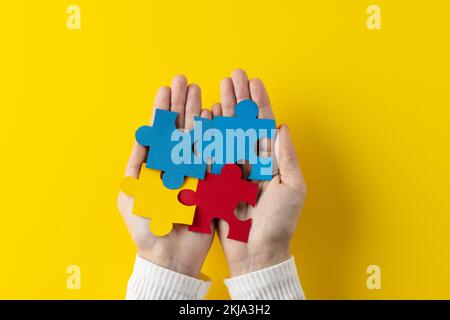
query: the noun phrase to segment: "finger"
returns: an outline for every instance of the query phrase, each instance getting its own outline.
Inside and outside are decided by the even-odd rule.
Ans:
[[[269,97],[266,89],[262,81],[257,78],[253,78],[249,83],[250,92],[251,98],[258,106],[258,118],[265,119],[274,119],[274,115],[271,106]],[[258,147],[258,155],[263,157],[267,157],[271,156],[272,147],[273,139],[263,138],[259,140]]]
[[[236,97],[234,91],[233,83],[231,79],[232,78],[226,78],[221,81],[220,87],[221,95],[221,100],[223,111],[223,115],[228,117],[233,116],[234,116],[234,110],[236,103]]]
[[[151,119],[150,124],[151,125],[153,124],[155,115],[156,109],[168,110],[170,109],[171,99],[171,91],[170,87],[166,86],[161,86],[158,90],[156,94],[153,106],[153,110]]]
[[[215,103],[212,107],[212,111],[213,117],[220,116],[222,116],[222,107],[220,103]]]
[[[222,110],[222,105],[219,103],[215,103],[212,107],[212,112],[213,118],[218,116],[222,116],[223,115]],[[207,168],[207,172],[212,172],[212,165],[213,161],[212,157],[209,157],[207,160],[208,165]]]
[[[212,114],[210,110],[206,109],[202,109],[201,114],[200,112],[200,117],[208,119],[212,119]]]
[[[208,119],[212,119],[213,117],[213,115],[210,110],[206,109],[202,109],[200,116],[200,117]],[[211,160],[208,156],[209,159],[206,159],[207,167],[207,172],[211,173],[211,163],[210,165]],[[201,156],[203,156],[202,154]]]
[[[243,70],[239,69],[237,69],[232,72],[232,76],[231,76],[234,88],[234,90],[236,97],[237,103],[241,102],[243,100],[250,99],[250,94],[248,78],[247,74]]]
[[[147,153],[147,148],[142,146],[136,142],[135,142],[129,159],[126,168],[125,175],[133,177],[138,178],[142,164],[146,161]],[[168,110],[170,106],[170,99],[171,91],[169,87],[165,86],[159,88],[156,94],[154,102],[154,106],[151,119],[149,124],[153,124],[156,109]]]
[[[298,163],[297,155],[293,144],[291,138],[289,130],[287,125],[280,126],[276,141],[275,155],[276,155],[279,168],[280,177],[281,183],[291,186],[294,190],[301,191],[305,191],[306,188],[302,173]]]
[[[184,128],[185,110],[186,99],[187,93],[187,78],[183,75],[178,75],[173,78],[172,82],[171,99],[171,106],[170,110],[174,112],[178,112],[179,114],[177,118],[176,123],[177,128]]]
[[[191,130],[194,126],[194,117],[199,116],[201,111],[201,103],[202,105],[201,96],[201,90],[199,86],[195,84],[190,84],[187,89],[187,96],[185,112],[185,122],[184,126],[186,130]]]
[[[254,78],[249,82],[249,86],[251,98],[258,106],[258,117],[262,119],[274,119],[274,114],[270,102],[269,96],[265,87],[262,81],[258,78]]]

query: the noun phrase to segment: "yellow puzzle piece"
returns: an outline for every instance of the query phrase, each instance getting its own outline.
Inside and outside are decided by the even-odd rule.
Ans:
[[[180,189],[172,190],[164,187],[161,177],[161,172],[156,170],[146,168],[145,163],[141,167],[139,179],[131,177],[126,177],[122,180],[121,189],[124,193],[134,198],[133,214],[148,218],[150,219],[150,230],[156,236],[164,236],[171,232],[174,223],[192,225],[195,209],[193,206],[185,206],[178,201],[178,194],[183,189],[195,190],[197,185],[197,179],[186,177],[184,183]]]

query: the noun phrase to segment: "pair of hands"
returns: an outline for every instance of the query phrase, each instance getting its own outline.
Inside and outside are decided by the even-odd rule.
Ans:
[[[282,262],[290,258],[290,241],[294,232],[306,192],[306,188],[287,126],[282,124],[279,129],[275,143],[275,156],[277,160],[278,171],[271,181],[258,182],[261,189],[256,207],[240,204],[235,211],[238,218],[242,220],[253,218],[248,243],[227,239],[228,231],[227,222],[220,220],[212,223],[212,229],[217,232],[227,260],[232,277],[262,269]],[[201,108],[201,91],[199,86],[195,84],[188,85],[185,76],[177,76],[173,78],[171,88],[164,86],[158,90],[154,104],[154,110],[158,108],[178,112],[177,127],[189,130],[194,126],[193,116],[199,116],[211,119],[215,116],[234,116],[234,106],[244,99],[250,99],[257,103],[259,110],[259,118],[273,119],[274,117],[268,94],[261,80],[255,78],[249,81],[247,74],[241,70],[234,70],[230,78],[225,78],[221,83],[221,102],[212,106],[212,111]],[[148,219],[132,214],[133,198],[120,192],[118,199],[118,206],[137,247],[139,256],[160,266],[193,277],[198,277],[213,240],[214,232],[210,235],[188,231],[188,226],[175,224],[171,233],[164,237],[155,237],[148,228]],[[138,177],[142,163],[146,161],[147,149],[135,143],[125,172],[126,176]]]

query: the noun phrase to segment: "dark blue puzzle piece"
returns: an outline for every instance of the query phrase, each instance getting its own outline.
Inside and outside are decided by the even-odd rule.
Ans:
[[[180,140],[176,141],[172,141],[172,134],[176,131],[175,123],[178,113],[165,110],[157,109],[153,126],[142,126],[136,132],[136,140],[140,145],[149,147],[147,159],[147,167],[158,170],[164,171],[162,179],[164,186],[170,189],[176,189],[180,188],[186,176],[203,179],[206,171],[206,164],[201,154],[197,156],[192,150],[192,146],[198,137],[194,137],[194,130],[187,132],[183,132],[179,129],[176,133]],[[186,163],[175,163],[172,157],[172,151],[175,146],[179,144],[181,139],[189,138],[192,143],[189,149],[189,154],[185,156],[191,160]],[[203,131],[213,126],[211,120],[198,117],[194,117],[196,124],[201,123]]]
[[[244,100],[236,105],[235,111],[236,117],[226,117],[220,116],[214,118],[214,128],[219,130],[222,134],[224,141],[222,154],[224,159],[214,159],[212,167],[212,173],[216,174],[220,174],[223,166],[227,163],[236,163],[242,160],[246,160],[250,162],[252,166],[252,172],[248,179],[261,180],[272,180],[272,159],[268,157],[258,157],[256,151],[256,145],[254,140],[251,145],[244,139],[235,139],[235,136],[227,136],[227,129],[237,130],[241,128],[241,133],[250,132],[246,130],[253,129],[254,134],[250,135],[257,141],[262,138],[274,139],[275,120],[269,119],[257,119],[258,113],[258,108],[257,104],[250,100]],[[239,148],[243,153],[238,154]],[[229,140],[234,138],[234,142]]]

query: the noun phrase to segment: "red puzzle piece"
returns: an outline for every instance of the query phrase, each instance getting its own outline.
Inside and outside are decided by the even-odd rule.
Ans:
[[[213,218],[219,218],[227,221],[229,228],[228,238],[245,242],[247,242],[251,225],[251,219],[241,221],[235,216],[234,211],[238,203],[245,202],[255,207],[258,191],[258,184],[241,179],[241,169],[236,164],[228,164],[223,167],[220,175],[206,173],[205,180],[198,180],[197,191],[187,190],[182,190],[179,194],[179,201],[186,205],[197,205],[193,223],[189,228],[190,231],[211,234],[211,230],[210,223]]]

